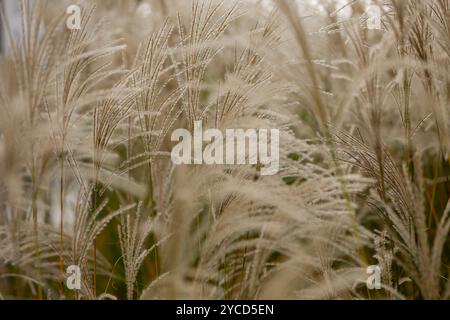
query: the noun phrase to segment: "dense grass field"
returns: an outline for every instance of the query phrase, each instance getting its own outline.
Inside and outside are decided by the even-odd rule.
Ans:
[[[450,299],[450,2],[446,0],[316,0],[225,0],[99,0],[95,1],[43,0],[18,1],[0,0],[1,41],[0,66],[0,299]],[[181,165],[174,158],[177,131],[192,135],[193,151]],[[243,145],[229,148],[218,140],[228,132],[248,132]],[[252,158],[252,129],[259,140],[257,157]],[[276,162],[276,172],[265,174],[270,161]],[[196,143],[200,125],[204,136]],[[261,133],[275,133],[263,141]],[[222,155],[231,161],[220,162]]]

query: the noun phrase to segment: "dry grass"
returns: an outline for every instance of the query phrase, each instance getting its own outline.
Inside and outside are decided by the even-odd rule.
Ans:
[[[448,0],[392,0],[376,3],[382,13],[382,30],[367,29],[366,1],[347,1],[352,14],[344,17],[335,1],[322,1],[321,12],[303,1],[272,0],[270,6],[248,1],[148,1],[153,11],[145,15],[142,6],[146,1],[99,1],[96,6],[82,0],[81,30],[67,30],[65,11],[70,1],[21,1],[20,31],[12,30],[11,17],[0,16],[8,48],[0,56],[0,297],[43,299],[180,299],[341,299],[449,299],[450,159],[450,5]],[[194,130],[194,121],[202,121],[204,128],[271,128],[280,130],[280,172],[273,176],[260,175],[261,165],[174,165],[171,160],[171,132],[178,127]],[[68,265],[78,265],[82,272],[82,288],[73,292],[64,285]],[[382,272],[382,290],[366,289],[366,267],[379,264]]]

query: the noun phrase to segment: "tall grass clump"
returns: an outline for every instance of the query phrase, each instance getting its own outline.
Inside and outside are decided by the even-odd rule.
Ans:
[[[348,1],[344,6],[337,1],[233,1],[200,0],[180,1],[145,0],[76,2],[81,10],[79,30],[66,28],[69,1],[22,0],[17,18],[7,13],[8,1],[0,2],[1,39],[4,44],[0,64],[0,297],[11,299],[449,299],[450,159],[450,3],[446,0]],[[204,129],[279,129],[279,173],[269,176],[260,173],[263,165],[175,165],[171,158],[171,133],[180,127],[192,132],[200,121]],[[381,272],[381,289],[371,291],[366,284],[368,267],[376,265]],[[68,266],[79,266],[82,286],[76,291],[66,287]],[[372,29],[370,11],[377,8],[379,27]]]

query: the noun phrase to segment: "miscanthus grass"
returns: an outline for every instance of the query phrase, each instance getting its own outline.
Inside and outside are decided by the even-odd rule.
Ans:
[[[66,24],[69,1],[21,0],[16,17],[8,13],[6,0],[1,3],[0,106],[0,298],[14,299],[449,299],[450,159],[450,4],[447,0],[323,1],[313,5],[306,1],[227,1],[205,0],[181,1],[79,1],[81,28],[70,30]],[[261,175],[261,165],[173,165],[171,134],[177,128],[193,129],[200,120],[204,129],[253,128],[280,130],[280,171],[274,176]],[[366,284],[368,266],[379,266],[381,289],[371,290]],[[67,267],[76,265],[80,271],[80,289],[67,288]],[[378,12],[374,29],[372,11]]]

